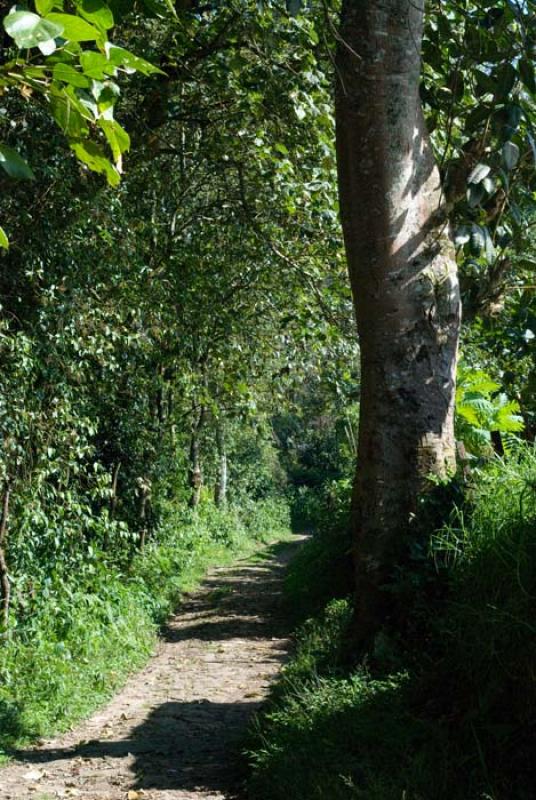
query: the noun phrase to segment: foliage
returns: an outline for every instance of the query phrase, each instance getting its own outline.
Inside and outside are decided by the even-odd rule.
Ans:
[[[353,589],[353,575],[349,513],[351,488],[350,480],[329,481],[321,488],[298,487],[293,497],[292,510],[295,526],[304,529],[312,534],[310,538],[300,550],[289,566],[285,584],[286,606],[290,617],[296,622],[321,609],[331,597],[346,597]]]
[[[103,0],[76,0],[65,9],[63,0],[35,0],[35,12],[21,5],[14,5],[3,20],[3,27],[12,44],[6,62],[0,66],[0,95],[15,90],[28,100],[35,94],[45,103],[79,161],[92,171],[104,174],[111,187],[118,184],[122,170],[123,156],[130,148],[130,136],[114,117],[114,107],[121,91],[117,80],[122,74],[138,72],[144,75],[163,74],[156,66],[109,41],[108,36],[114,25],[113,9]],[[0,165],[11,179],[32,180],[36,175],[16,150],[0,142]],[[0,246],[7,248],[9,244],[5,232],[1,229]]]
[[[159,533],[128,566],[122,569],[110,563],[108,553],[99,550],[73,573],[59,565],[33,582],[32,592],[18,608],[18,625],[0,651],[0,746],[4,750],[54,730],[63,730],[108,698],[129,673],[143,664],[154,648],[156,631],[175,607],[183,591],[190,590],[209,563],[223,564],[238,553],[246,554],[261,544],[288,535],[289,513],[283,502],[270,499],[240,509],[233,507],[222,510],[206,507],[198,513],[169,509]]]
[[[505,438],[502,434],[515,433],[523,430],[524,423],[520,413],[520,403],[516,400],[509,400],[504,393],[498,393],[501,387],[482,371],[471,371],[461,365],[458,371],[456,397],[457,437],[463,441],[469,452],[475,455],[490,454],[492,450],[492,433],[497,433],[504,448]]]
[[[251,792],[257,798],[314,797],[434,800],[479,800],[483,798],[529,800],[536,786],[533,757],[532,734],[536,698],[532,676],[535,656],[533,625],[536,567],[534,540],[536,528],[536,454],[532,446],[518,443],[506,459],[495,458],[479,471],[466,502],[453,511],[450,522],[435,533],[429,553],[441,591],[420,622],[420,637],[396,644],[378,641],[374,660],[357,668],[349,666],[346,633],[351,610],[346,600],[333,601],[317,619],[308,621],[299,631],[295,653],[272,694],[272,698],[252,734],[250,758],[252,767]]]
[[[339,231],[332,100],[337,2],[221,2],[37,0],[2,12],[2,62],[0,66],[0,188],[2,204],[0,243],[0,501],[9,494],[9,517],[3,543],[11,591],[1,661],[5,682],[0,691],[4,745],[67,723],[104,697],[151,649],[155,629],[200,565],[288,527],[287,509],[277,498],[284,490],[291,494],[293,521],[316,532],[289,571],[288,605],[299,620],[352,589],[348,526],[349,474],[356,460],[360,386],[353,315]],[[520,698],[510,678],[531,685],[521,632],[530,632],[531,518],[519,525],[507,492],[528,508],[530,466],[530,456],[516,464],[514,431],[535,432],[534,179],[534,11],[531,5],[502,1],[494,5],[437,1],[428,8],[423,50],[422,97],[455,231],[465,308],[464,358],[458,394],[458,433],[474,455],[490,457],[498,435],[510,458],[477,472],[472,506],[440,536],[431,562],[422,539],[393,577],[400,597],[419,595],[412,632],[424,625],[422,672],[441,677],[433,692],[474,704],[472,713],[427,711],[414,687],[416,661],[398,653],[399,639],[382,647],[399,663],[394,673],[344,675],[338,647],[349,607],[340,602],[304,631],[278,700],[278,709],[257,761],[258,791],[324,797],[426,797],[457,790],[464,800],[483,785],[481,749],[489,772],[510,774],[496,747],[524,771],[512,744],[519,732],[494,732],[485,708]],[[225,463],[228,480],[227,505],[216,511],[211,499]],[[200,507],[191,513],[193,456],[196,446],[201,478]],[[493,506],[493,480],[501,487]]]
[[[531,258],[531,221],[534,216],[534,163],[536,156],[534,133],[534,107],[535,77],[533,63],[534,35],[534,9],[532,4],[517,4],[504,1],[493,4],[438,2],[429,7],[423,45],[422,99],[442,172],[444,188],[456,229],[456,242],[461,270],[466,315],[487,314],[500,306],[507,283],[515,276],[516,252],[519,260]]]

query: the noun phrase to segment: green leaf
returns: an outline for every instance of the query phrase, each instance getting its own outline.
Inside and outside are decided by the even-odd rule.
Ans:
[[[113,76],[116,72],[116,67],[108,61],[106,57],[100,53],[92,51],[86,51],[80,55],[80,62],[84,72],[89,77],[98,80],[103,80],[108,76]]]
[[[84,118],[67,94],[63,93],[51,98],[51,108],[52,114],[55,120],[64,133],[71,138],[76,139],[80,139],[84,137],[89,133],[89,129]]]
[[[15,41],[20,50],[34,47],[54,39],[63,34],[63,26],[57,22],[43,18],[36,14],[25,10],[16,10],[16,6],[5,18],[3,24],[6,31]]]
[[[468,189],[467,196],[467,200],[469,205],[473,208],[479,205],[486,195],[486,191],[484,185],[480,183],[478,184],[471,184]]]
[[[9,247],[9,241],[7,236],[3,228],[0,225],[0,247],[4,249],[8,249]]]
[[[496,83],[489,75],[489,74],[477,68],[474,72],[474,79],[476,83],[476,95],[479,96],[494,93],[496,87]]]
[[[53,95],[59,97],[65,97],[72,105],[85,121],[86,120],[93,122],[98,116],[98,109],[96,104],[89,94],[84,89],[76,89],[69,85],[61,88],[53,84],[51,90]]]
[[[470,241],[471,235],[471,229],[469,226],[463,225],[456,229],[454,237],[454,243],[456,247],[460,247]]]
[[[520,409],[519,403],[514,400],[509,400],[503,393],[495,399],[496,411],[495,410],[494,429],[503,432],[518,432],[524,430],[524,419],[519,415]]]
[[[52,54],[56,49],[56,43],[55,39],[49,39],[36,45],[40,51],[43,55],[48,56]]]
[[[114,187],[118,185],[120,181],[120,174],[106,156],[101,146],[93,142],[80,140],[71,143],[71,148],[79,160],[86,165],[93,171],[105,175],[109,184]]]
[[[508,140],[503,146],[502,150],[502,154],[503,160],[507,170],[511,171],[515,167],[518,162],[520,153],[519,148],[516,144]]]
[[[478,257],[483,249],[485,245],[485,235],[484,231],[481,227],[477,225],[473,225],[471,230],[470,239],[470,248],[471,254]]]
[[[55,4],[55,0],[35,0],[35,4],[37,12],[41,15],[44,16],[49,13],[53,10]]]
[[[100,38],[101,34],[98,29],[79,17],[75,15],[59,13],[51,13],[46,16],[46,20],[62,27],[62,37],[72,42],[95,41]]]
[[[13,149],[0,143],[0,165],[11,178],[23,180],[26,179],[34,179],[34,174],[24,159]]]
[[[154,74],[165,74],[162,70],[145,60],[136,56],[127,50],[123,48],[107,43],[106,48],[107,55],[110,63],[117,67],[121,67],[128,71],[139,72],[147,76]]]
[[[479,418],[476,412],[471,406],[465,405],[464,406],[463,402],[456,406],[456,411],[457,415],[463,418],[467,422],[471,425],[476,426],[480,424]]]
[[[81,15],[90,22],[98,26],[101,30],[106,31],[113,27],[114,23],[113,13],[107,4],[101,0],[76,0],[76,5]]]
[[[61,81],[63,82],[79,88],[88,88],[90,85],[90,81],[87,77],[76,70],[75,68],[68,64],[63,63],[59,63],[54,66],[53,75],[54,80]]]
[[[470,174],[468,178],[468,184],[477,184],[481,182],[485,177],[487,177],[491,170],[490,166],[480,163],[475,167]]]
[[[492,178],[488,177],[487,177],[482,180],[482,185],[488,194],[490,195],[494,194],[496,190],[496,186],[495,182]]]
[[[104,83],[97,81],[93,81],[91,92],[97,102],[98,116],[109,120],[113,120],[113,108],[119,96],[120,92],[118,85],[111,81]]]
[[[484,246],[487,263],[491,265],[495,262],[496,258],[496,253],[492,238],[487,226],[482,228],[482,230],[484,237]]]
[[[112,151],[115,163],[119,173],[122,167],[122,154],[128,151],[130,147],[130,138],[128,134],[117,121],[111,120],[101,119],[98,124],[103,131],[110,147]]]

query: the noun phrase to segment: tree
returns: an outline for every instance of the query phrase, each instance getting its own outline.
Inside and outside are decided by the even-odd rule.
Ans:
[[[35,96],[45,105],[66,138],[73,153],[87,168],[104,175],[111,186],[117,186],[122,172],[123,156],[130,148],[130,137],[114,117],[114,108],[121,91],[117,81],[123,74],[137,72],[146,76],[162,72],[156,66],[109,41],[108,34],[115,24],[112,9],[104,0],[75,0],[65,10],[63,0],[35,0],[35,12],[15,4],[3,19],[3,28],[6,34],[6,62],[0,64],[0,94],[19,92],[26,101]],[[0,166],[11,180],[33,180],[34,172],[18,151],[0,139]],[[0,226],[0,248],[9,248],[9,238]]]
[[[338,48],[336,110],[341,215],[361,346],[361,403],[358,464],[352,509],[357,575],[357,621],[359,637],[367,642],[388,614],[387,595],[381,590],[403,548],[405,529],[429,474],[444,478],[455,469],[454,408],[456,359],[460,324],[460,303],[455,255],[445,211],[439,175],[424,120],[419,93],[424,8],[408,0],[365,0],[359,3],[345,0],[342,8],[341,39]]]

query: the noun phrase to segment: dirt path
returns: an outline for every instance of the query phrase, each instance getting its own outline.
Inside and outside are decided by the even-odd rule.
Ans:
[[[298,536],[292,544],[267,549],[260,559],[239,562],[232,567],[212,570],[197,593],[184,600],[179,614],[171,620],[157,652],[144,670],[134,676],[107,706],[74,731],[41,744],[40,748],[19,753],[18,760],[0,771],[0,800],[47,800],[76,797],[85,800],[220,800],[237,796],[240,785],[236,747],[254,710],[258,708],[288,649],[283,620],[279,613],[281,582],[286,563],[300,543]]]

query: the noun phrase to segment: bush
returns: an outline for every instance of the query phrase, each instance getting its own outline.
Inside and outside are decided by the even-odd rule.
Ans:
[[[249,796],[258,800],[315,800],[357,798],[369,800],[398,800],[402,797],[415,800],[421,795],[401,794],[401,773],[410,772],[412,755],[419,748],[427,747],[427,758],[441,746],[438,735],[425,721],[417,719],[411,712],[408,701],[410,678],[406,673],[393,674],[376,681],[363,669],[346,675],[341,667],[342,639],[352,611],[349,601],[338,600],[330,603],[318,619],[308,621],[298,633],[295,657],[285,669],[263,717],[257,723],[250,755],[252,770]]]
[[[384,641],[378,636],[373,660],[357,668],[345,667],[344,632],[350,613],[348,601],[329,603],[324,613],[300,628],[295,651],[254,730],[250,753],[252,769],[251,796],[258,800],[324,800],[351,800],[528,800],[536,795],[534,724],[536,717],[536,642],[534,621],[536,608],[536,452],[533,446],[517,444],[508,460],[495,459],[473,475],[473,487],[451,515],[450,521],[433,536],[429,558],[422,561],[426,586],[434,569],[438,587],[427,613],[419,606],[409,642],[400,637]],[[317,579],[317,563],[311,558],[300,562],[299,583]],[[329,548],[329,539],[320,537],[314,544],[323,560]],[[416,625],[421,625],[421,641],[416,636]],[[314,592],[306,599],[316,601]]]
[[[286,604],[289,612],[296,622],[302,620],[307,616],[319,612],[330,598],[347,596],[353,590],[353,573],[349,519],[351,484],[347,479],[327,483],[320,489],[313,490],[302,487],[294,495],[292,509],[293,520],[302,520],[300,527],[313,532],[311,537],[290,564],[285,584]]]
[[[143,664],[154,648],[158,628],[176,605],[182,592],[191,589],[209,563],[225,563],[237,554],[250,552],[260,543],[288,534],[289,510],[282,500],[268,499],[239,509],[231,506],[219,510],[209,503],[197,512],[167,507],[163,524],[146,546],[124,569],[109,563],[105,552],[94,550],[91,559],[74,574],[57,571],[31,588],[35,596],[20,598],[10,638],[3,642],[0,652],[0,748],[8,749],[55,730],[64,729],[108,698],[129,673]]]
[[[517,451],[507,459],[496,459],[479,473],[467,508],[458,510],[448,526],[440,531],[434,541],[434,556],[448,567],[450,595],[447,611],[438,622],[436,635],[443,643],[444,655],[431,682],[431,693],[437,686],[439,712],[446,706],[450,724],[479,746],[473,754],[473,768],[479,768],[501,797],[533,797],[536,790],[534,723],[536,716],[536,627],[534,622],[536,609],[536,448],[518,445]]]

